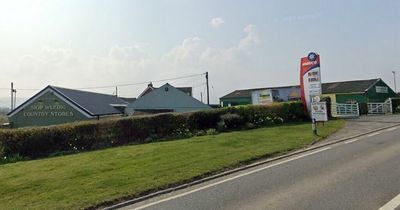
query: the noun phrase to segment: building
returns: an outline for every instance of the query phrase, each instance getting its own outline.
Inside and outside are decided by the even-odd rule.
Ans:
[[[167,83],[159,88],[155,88],[150,84],[137,99],[126,107],[126,113],[129,114],[152,113],[175,112],[186,112],[193,111],[197,110],[210,109],[211,107],[199,101],[191,96],[191,88],[178,89]]]
[[[364,103],[383,102],[389,98],[396,97],[395,92],[381,79],[372,79],[368,80],[360,80],[339,82],[323,83],[322,86],[322,92],[324,97],[330,97],[332,102],[341,103]]]
[[[284,86],[280,87],[270,87],[250,89],[236,90],[220,98],[220,103],[222,107],[252,104],[256,105],[263,104],[270,104],[274,102],[282,102],[300,100],[300,90],[299,86]]]
[[[124,113],[124,109],[129,103],[113,95],[103,94],[85,91],[64,88],[52,86],[48,86],[22,104],[7,114],[12,127],[39,126],[54,125],[84,120],[95,119],[115,115],[120,115]]]
[[[394,92],[383,80],[378,78],[379,79],[360,80],[336,82],[324,83],[322,85],[322,96],[329,97],[333,103],[359,103],[382,102],[391,97],[397,97]],[[230,106],[252,104],[266,104],[274,102],[284,101],[299,100],[300,98],[300,86],[286,86],[282,87],[273,87],[250,89],[240,90],[236,90],[220,98],[220,102],[222,107]]]
[[[138,97],[139,98],[149,93],[154,90],[159,89],[156,87],[154,87],[152,83],[149,83],[147,87]],[[175,88],[181,91],[190,96],[192,96],[192,87],[177,87]]]

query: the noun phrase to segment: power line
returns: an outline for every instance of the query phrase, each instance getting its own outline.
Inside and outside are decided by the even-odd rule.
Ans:
[[[86,90],[89,89],[100,89],[109,88],[122,87],[138,85],[147,84],[151,82],[162,82],[176,80],[182,79],[195,77],[200,76],[205,74],[206,73],[203,73],[199,74],[195,74],[177,77],[164,79],[151,81],[141,82],[133,83],[121,84],[102,86],[83,87],[77,88],[73,88],[76,89]],[[40,90],[42,89],[32,88],[18,88],[18,90],[27,91],[35,91]],[[0,90],[9,90],[9,88],[0,88]]]

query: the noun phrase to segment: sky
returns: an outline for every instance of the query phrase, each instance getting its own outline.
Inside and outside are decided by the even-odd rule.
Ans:
[[[299,85],[300,58],[311,52],[317,52],[321,58],[322,82],[382,78],[389,86],[394,87],[392,71],[400,72],[400,0],[394,0],[301,0],[132,0],[128,1],[122,0],[0,0],[0,97],[10,97],[10,83],[14,82],[18,97],[29,97],[48,85],[71,88],[110,87],[86,89],[90,91],[114,94],[116,84],[138,84],[118,87],[118,95],[126,97],[137,97],[145,88],[147,82],[153,81],[155,86],[160,86],[167,82],[175,86],[191,86],[195,97],[200,99],[201,91],[205,101],[205,79],[202,73],[209,72],[211,103],[218,103],[219,98],[237,89],[292,85]],[[199,75],[188,78],[157,82],[164,79],[184,77],[189,75]]]

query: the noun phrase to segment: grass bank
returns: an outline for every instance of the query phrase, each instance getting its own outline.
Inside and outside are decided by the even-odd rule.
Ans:
[[[87,208],[105,202],[127,197],[137,196],[146,191],[163,188],[172,184],[180,183],[211,172],[215,172],[236,166],[246,161],[275,154],[282,153],[307,146],[316,139],[311,132],[311,126],[309,123],[293,124],[244,131],[240,131],[173,141],[127,146],[66,156],[0,165],[0,209],[74,209]],[[319,127],[320,135],[324,137],[336,131],[345,124],[342,120],[336,120],[326,123],[324,127]]]

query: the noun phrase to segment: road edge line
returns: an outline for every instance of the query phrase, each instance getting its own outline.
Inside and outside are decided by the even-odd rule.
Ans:
[[[394,210],[398,207],[400,206],[400,194],[399,194],[396,196],[391,200],[383,206],[377,210]]]
[[[333,140],[316,146],[312,146],[307,148],[298,150],[291,153],[286,154],[272,158],[268,158],[264,160],[247,165],[243,166],[217,174],[197,180],[192,182],[180,185],[175,187],[169,188],[136,198],[132,199],[103,208],[105,210],[113,210],[124,207],[158,196],[186,188],[209,181],[225,176],[238,172],[245,170],[261,165],[269,163],[286,158],[301,154],[307,152],[322,148],[328,146],[340,143],[346,141],[350,139],[356,138],[370,134],[379,131],[387,129],[394,127],[400,126],[400,122],[396,124],[376,129],[359,134],[354,135],[349,137],[345,137],[337,140]]]

